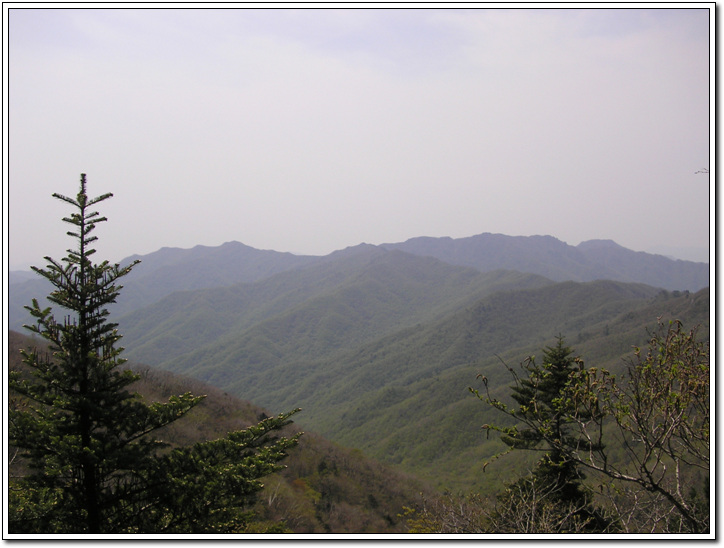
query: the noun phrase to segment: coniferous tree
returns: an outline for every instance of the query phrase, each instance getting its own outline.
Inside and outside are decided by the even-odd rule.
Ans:
[[[501,496],[532,491],[545,494],[549,502],[573,510],[583,528],[591,530],[603,530],[611,526],[598,510],[591,507],[591,497],[582,484],[584,476],[577,462],[569,458],[561,447],[579,448],[588,445],[588,441],[577,436],[571,426],[571,416],[581,419],[583,411],[575,408],[577,403],[565,397],[565,392],[576,371],[583,369],[583,363],[564,342],[563,336],[559,336],[555,346],[546,347],[543,352],[543,359],[540,365],[531,357],[522,365],[527,377],[520,377],[513,371],[515,382],[511,389],[511,397],[518,404],[517,408],[509,408],[499,400],[487,398],[488,402],[496,408],[521,421],[526,427],[491,427],[501,432],[501,440],[512,449],[518,449],[544,452],[529,477],[524,477],[510,486]],[[548,443],[550,439],[558,440],[558,444]]]
[[[512,387],[512,397],[519,405],[519,413],[545,422],[548,429],[555,438],[575,443],[568,432],[566,416],[568,410],[561,400],[561,394],[569,379],[570,374],[581,366],[581,362],[573,356],[573,350],[564,344],[563,337],[558,337],[556,346],[544,348],[542,365],[537,365],[532,358],[524,364],[529,376]],[[535,475],[546,479],[556,487],[562,490],[562,498],[577,498],[579,490],[580,476],[574,463],[566,459],[556,447],[549,447],[547,452],[539,462],[535,471]],[[523,430],[512,430],[502,437],[503,442],[513,448],[532,450],[544,445],[544,437],[539,429],[530,427]]]
[[[76,198],[53,194],[76,210],[62,221],[74,226],[68,233],[78,243],[61,262],[48,257],[46,269],[32,268],[54,286],[48,301],[64,309],[64,315],[58,321],[50,308],[41,309],[36,298],[28,309],[37,323],[25,327],[48,342],[50,353],[23,351],[23,360],[32,375],[10,374],[10,388],[16,395],[9,411],[9,440],[27,462],[29,473],[10,487],[10,531],[44,533],[225,532],[243,530],[249,519],[246,509],[262,485],[258,479],[281,468],[278,462],[286,456],[286,450],[296,444],[300,434],[276,440],[271,433],[285,426],[295,411],[270,418],[253,427],[229,434],[226,438],[162,452],[164,445],[150,434],[184,416],[205,397],[188,394],[171,397],[167,403],[147,404],[128,389],[140,377],[122,368],[121,347],[116,346],[121,337],[116,324],[109,322],[107,306],[115,301],[121,290],[118,280],[129,273],[138,261],[124,267],[92,261],[95,226],[107,220],[89,208],[113,196],[109,193],[89,200],[86,191],[86,179],[83,173]]]

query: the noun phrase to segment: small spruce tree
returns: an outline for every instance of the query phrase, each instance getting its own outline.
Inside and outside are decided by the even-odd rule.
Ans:
[[[522,365],[527,377],[520,378],[511,368],[515,381],[511,389],[511,397],[518,404],[517,408],[509,408],[498,400],[488,397],[486,401],[499,410],[521,421],[526,427],[519,429],[517,425],[510,427],[489,427],[501,432],[501,440],[512,449],[543,451],[544,455],[538,462],[529,477],[524,477],[510,486],[503,495],[533,490],[546,494],[547,503],[558,505],[574,512],[582,529],[601,531],[611,526],[599,511],[591,507],[591,498],[581,482],[585,476],[579,468],[578,463],[568,457],[564,448],[580,448],[590,443],[576,435],[571,427],[571,417],[581,418],[583,413],[570,398],[564,397],[566,388],[575,377],[574,373],[584,368],[583,363],[564,342],[564,337],[558,336],[556,345],[546,347],[543,352],[543,360],[539,366],[532,356]],[[558,444],[547,443],[549,439],[558,440]]]
[[[571,438],[567,424],[567,408],[561,400],[561,394],[569,379],[571,372],[582,367],[582,362],[573,356],[573,350],[564,344],[564,338],[559,335],[556,345],[544,348],[542,365],[536,364],[534,359],[528,360],[524,366],[528,373],[528,378],[523,378],[511,388],[512,392],[511,396],[519,405],[519,413],[544,422],[554,437],[574,444],[576,440]],[[550,447],[538,464],[534,474],[561,490],[561,497],[565,499],[574,499],[580,497],[580,474],[575,463],[569,460],[555,447]],[[514,429],[502,436],[502,441],[513,448],[531,450],[539,448],[544,441],[544,437],[539,429],[530,427],[523,430]]]
[[[169,450],[151,434],[185,415],[205,398],[188,393],[170,398],[168,402],[147,404],[129,389],[140,376],[120,367],[124,362],[117,325],[109,321],[107,306],[115,301],[120,292],[119,279],[131,272],[138,261],[126,266],[92,262],[95,225],[108,220],[89,208],[113,196],[109,193],[90,199],[86,193],[86,179],[83,173],[76,198],[53,194],[76,210],[63,220],[74,228],[67,233],[78,243],[60,262],[46,256],[47,268],[32,268],[55,287],[47,299],[64,310],[62,318],[56,319],[51,308],[41,308],[35,298],[28,308],[36,323],[26,328],[49,343],[49,354],[31,350],[21,352],[31,375],[12,372],[9,387],[16,396],[9,412],[9,443],[20,450],[29,471],[10,488],[9,531],[15,533],[96,533],[225,532],[243,531],[250,521],[248,510],[255,493],[262,488],[261,478],[280,469],[287,450],[297,444],[300,434],[276,439],[272,434],[291,422],[288,418],[298,410],[267,419],[257,425],[229,434],[226,438]]]

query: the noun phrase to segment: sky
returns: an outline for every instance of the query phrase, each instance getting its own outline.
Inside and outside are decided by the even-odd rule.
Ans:
[[[627,248],[707,261],[710,236],[710,175],[695,172],[710,167],[710,13],[708,9],[251,9],[23,9],[11,5],[7,11],[7,160],[4,185],[7,206],[9,268],[43,267],[46,254],[59,259],[72,244],[61,218],[72,212],[51,194],[76,195],[81,172],[87,174],[89,195],[115,194],[97,209],[110,220],[97,227],[96,258],[114,261],[168,247],[215,246],[233,240],[258,248],[321,256],[354,245],[398,242],[419,236],[465,237],[487,232],[514,235],[551,235],[572,245],[591,239],[611,239]]]

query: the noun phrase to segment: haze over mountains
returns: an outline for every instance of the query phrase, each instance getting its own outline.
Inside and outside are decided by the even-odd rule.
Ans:
[[[709,265],[630,251],[610,241],[595,240],[573,247],[549,236],[519,237],[485,234],[467,238],[417,238],[401,243],[376,246],[363,244],[320,257],[257,250],[236,242],[186,250],[165,248],[146,256],[126,279],[121,297],[111,311],[120,328],[127,357],[136,362],[194,377],[277,413],[302,406],[297,424],[449,489],[475,485],[486,489],[503,477],[482,477],[477,466],[500,448],[495,440],[483,440],[478,429],[492,411],[468,393],[478,373],[485,374],[496,389],[504,391],[511,382],[500,359],[514,365],[563,335],[588,364],[618,369],[633,345],[645,344],[647,328],[654,328],[657,318],[683,320],[687,326],[701,325],[705,337],[709,328]],[[10,288],[10,326],[16,330],[24,322],[22,306],[49,292],[44,280],[16,280],[14,274]]]
[[[384,245],[389,249],[398,249],[415,254],[435,257],[446,262],[472,267],[482,271],[506,269],[539,274],[556,281],[587,281],[606,279],[628,282],[639,282],[671,290],[697,290],[709,285],[708,264],[669,259],[663,256],[631,251],[610,240],[590,240],[573,247],[551,236],[510,236],[486,233],[466,238],[414,238],[403,243]]]
[[[433,257],[455,265],[469,266],[483,272],[505,269],[541,275],[555,281],[589,281],[600,279],[645,283],[662,289],[696,291],[709,285],[709,264],[671,259],[663,256],[628,250],[609,240],[593,240],[571,246],[551,236],[513,236],[485,233],[460,239],[420,237],[404,242],[371,246],[364,244],[351,248],[370,247],[399,250],[416,255]],[[122,265],[139,258],[143,260],[125,280],[125,290],[122,298],[113,311],[115,315],[122,315],[177,291],[183,291],[257,281],[276,273],[336,258],[344,250],[322,257],[255,249],[238,242],[229,242],[217,247],[199,246],[190,249],[164,248],[144,256],[135,255],[123,260]],[[47,284],[31,271],[11,271],[8,279],[11,286],[9,298],[10,327],[17,329],[27,320],[23,307],[33,298],[47,294]],[[40,257],[35,266],[44,266]]]

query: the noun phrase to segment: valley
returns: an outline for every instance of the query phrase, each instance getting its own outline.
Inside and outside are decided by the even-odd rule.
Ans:
[[[701,324],[706,335],[709,327],[708,265],[637,253],[605,241],[585,242],[574,248],[551,237],[513,237],[486,234],[457,240],[420,238],[399,244],[359,245],[320,258],[255,250],[237,243],[183,250],[164,249],[145,257],[128,278],[118,303],[111,307],[111,315],[119,324],[126,358],[203,382],[276,413],[300,406],[304,409],[294,420],[300,427],[415,476],[440,490],[492,492],[527,464],[516,457],[492,474],[482,474],[482,463],[501,449],[501,441],[481,435],[480,425],[493,419],[495,413],[469,393],[479,374],[485,375],[498,394],[505,394],[511,381],[503,363],[514,366],[552,344],[560,334],[589,365],[617,370],[659,319],[680,319],[688,326]],[[20,280],[10,290],[10,327],[18,330],[23,322],[21,303],[47,293],[40,280]]]

